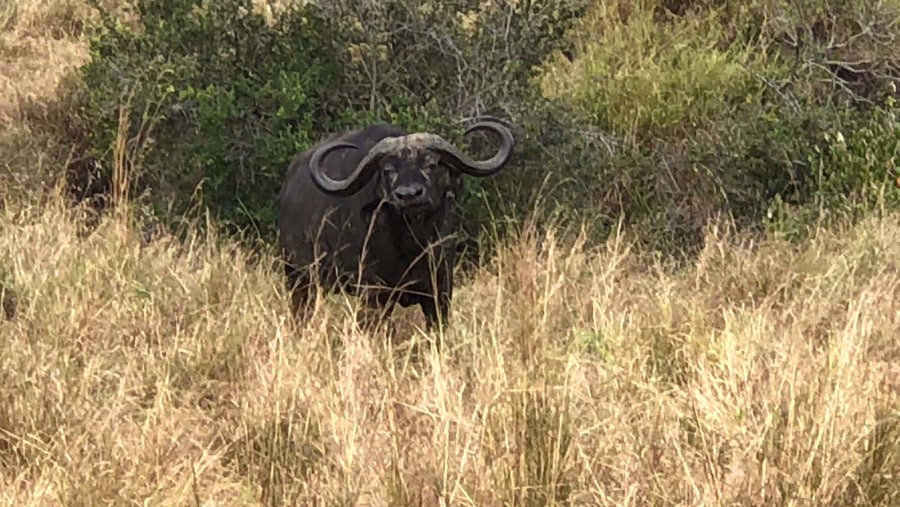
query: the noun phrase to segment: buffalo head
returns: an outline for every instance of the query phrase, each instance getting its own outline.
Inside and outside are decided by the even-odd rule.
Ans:
[[[486,160],[473,160],[441,136],[431,133],[416,133],[382,139],[364,156],[347,179],[335,180],[323,173],[320,162],[331,152],[342,148],[358,150],[358,145],[344,141],[335,141],[324,144],[313,152],[309,164],[313,181],[323,191],[334,196],[347,196],[356,193],[376,176],[378,180],[377,189],[380,199],[405,214],[415,214],[419,212],[432,210],[439,205],[445,191],[450,185],[451,172],[455,171],[477,177],[486,177],[497,173],[509,160],[514,144],[513,136],[506,127],[496,122],[482,121],[466,129],[465,134],[480,130],[488,130],[497,133],[501,140],[500,148],[494,156]]]

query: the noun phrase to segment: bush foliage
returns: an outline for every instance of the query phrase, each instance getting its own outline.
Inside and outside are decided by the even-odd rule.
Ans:
[[[524,107],[513,95],[524,95],[530,68],[555,48],[550,28],[561,26],[559,11],[534,22],[546,6],[529,8],[530,16],[517,16],[516,34],[503,40],[507,49],[486,46],[501,34],[481,28],[472,32],[441,3],[419,2],[415,10],[406,2],[334,2],[326,9],[307,4],[278,12],[270,22],[249,0],[204,1],[198,0],[142,0],[137,3],[139,26],[123,23],[114,14],[106,14],[101,32],[92,40],[92,61],[82,69],[84,85],[75,99],[80,111],[90,168],[100,166],[99,181],[113,173],[122,104],[127,102],[130,127],[125,146],[138,190],[152,193],[148,200],[161,212],[168,206],[179,215],[199,201],[219,219],[243,228],[251,226],[266,236],[272,233],[274,198],[285,170],[295,154],[332,132],[374,121],[391,121],[409,129],[439,129],[450,138],[460,131],[451,124],[470,111],[475,114],[485,101]],[[505,13],[488,11],[481,14],[497,29]],[[511,50],[521,58],[507,60]],[[442,19],[458,20],[441,27]]]
[[[314,140],[317,132],[340,127],[343,107],[328,91],[340,87],[342,61],[333,26],[310,5],[288,13],[271,26],[249,1],[206,2],[150,0],[137,3],[140,27],[125,25],[109,14],[104,19],[104,30],[92,42],[92,62],[83,69],[85,86],[79,100],[85,126],[89,126],[88,153],[112,171],[121,109],[125,103],[130,126],[128,151],[134,183],[156,195],[152,201],[158,205],[173,203],[177,212],[183,212],[199,186],[202,201],[220,218],[241,226],[272,222],[271,203],[280,179],[292,155]]]
[[[85,183],[89,174],[107,182],[117,152],[128,152],[136,188],[159,211],[170,210],[175,218],[198,203],[238,229],[251,228],[272,239],[274,198],[284,171],[295,154],[332,132],[374,121],[391,121],[411,129],[434,129],[459,142],[460,120],[487,113],[508,120],[520,143],[510,168],[494,179],[470,181],[465,213],[474,231],[515,221],[535,209],[586,221],[602,238],[620,218],[652,248],[674,251],[696,250],[708,219],[725,212],[744,226],[799,234],[817,220],[893,203],[898,145],[896,102],[900,63],[891,46],[898,33],[900,6],[896,1],[855,0],[852,6],[828,0],[725,2],[658,0],[599,2],[572,0],[500,2],[435,2],[428,0],[351,0],[286,6],[266,15],[249,0],[138,0],[132,21],[108,13],[91,45],[93,60],[82,69],[83,85],[75,99],[89,163],[75,168],[75,182]],[[130,128],[123,144],[118,128],[122,104],[127,102]]]

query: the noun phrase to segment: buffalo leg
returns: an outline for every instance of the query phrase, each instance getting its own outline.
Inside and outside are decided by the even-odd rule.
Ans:
[[[381,324],[387,322],[389,323],[388,319],[393,312],[396,300],[388,294],[380,293],[368,293],[363,296],[365,306],[357,312],[357,321],[363,329],[373,331]]]
[[[420,306],[424,314],[426,321],[426,329],[430,331],[437,327],[441,328],[447,326],[449,321],[449,314],[453,291],[452,270],[450,263],[445,261],[440,266],[437,272],[437,286],[435,292],[436,294],[430,297],[423,297],[420,301]]]
[[[291,312],[296,321],[305,321],[309,314],[311,307],[311,284],[308,276],[305,276],[292,266],[286,263],[285,266],[285,272],[287,283],[287,288],[290,294],[291,302]]]
[[[421,298],[420,305],[426,320],[426,329],[430,331],[442,327],[446,327],[449,321],[450,299],[450,294],[448,290],[438,290],[437,301],[433,297]]]

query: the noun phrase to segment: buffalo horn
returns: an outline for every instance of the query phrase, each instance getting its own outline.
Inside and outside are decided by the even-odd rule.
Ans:
[[[449,158],[460,171],[475,177],[486,177],[495,174],[505,165],[512,153],[514,145],[514,138],[508,129],[500,123],[489,121],[481,121],[467,128],[464,135],[480,130],[490,130],[495,132],[501,137],[501,145],[496,154],[489,159],[477,161],[472,159],[460,151],[457,147],[438,137],[435,138],[433,148],[441,151]]]

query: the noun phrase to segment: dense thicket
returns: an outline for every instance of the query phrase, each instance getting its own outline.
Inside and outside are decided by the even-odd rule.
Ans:
[[[109,189],[116,153],[124,153],[136,192],[157,210],[175,218],[198,203],[231,225],[272,236],[274,198],[285,168],[296,153],[331,132],[373,121],[391,121],[411,129],[434,129],[459,142],[463,119],[486,113],[509,121],[516,131],[520,147],[508,170],[492,180],[470,181],[465,210],[474,231],[518,218],[535,209],[586,219],[601,237],[620,218],[650,246],[670,251],[696,248],[707,218],[725,211],[743,225],[800,233],[809,221],[897,201],[891,187],[900,140],[895,115],[900,59],[894,52],[900,9],[897,2],[813,0],[734,2],[652,0],[609,2],[571,0],[488,2],[437,2],[430,0],[342,0],[261,10],[249,0],[138,0],[132,17],[107,15],[91,46],[93,61],[82,69],[84,86],[70,100],[79,105],[77,123],[86,156],[71,169],[80,194]],[[124,104],[129,122],[126,137],[117,135]]]

